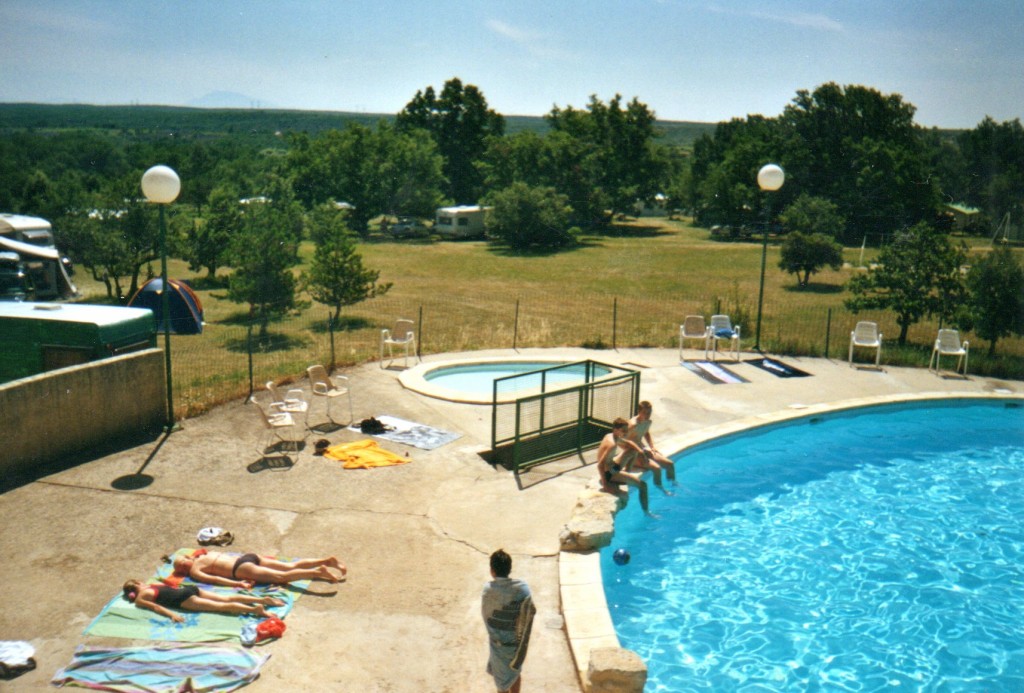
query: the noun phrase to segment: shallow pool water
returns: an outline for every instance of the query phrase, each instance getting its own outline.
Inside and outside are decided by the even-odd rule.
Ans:
[[[498,362],[473,363],[445,366],[424,373],[424,379],[432,384],[454,391],[475,396],[491,396],[493,392],[493,383],[495,379],[527,373],[560,365],[556,362],[518,361],[502,361]],[[579,384],[585,381],[586,373],[585,366],[578,365],[547,372],[544,377],[547,390]],[[515,385],[518,391],[536,389],[541,387],[541,374],[516,380]],[[600,369],[604,372],[597,375],[607,375],[607,369]]]
[[[678,494],[669,498],[652,489],[652,509],[660,519],[644,518],[633,502],[617,516],[614,542],[601,555],[608,605],[622,645],[639,653],[649,666],[648,691],[1024,691],[1024,631],[1020,626],[1024,591],[1024,409],[999,403],[950,402],[864,409],[813,418],[730,437],[678,457]],[[610,559],[613,549],[628,548],[632,561],[620,567]]]

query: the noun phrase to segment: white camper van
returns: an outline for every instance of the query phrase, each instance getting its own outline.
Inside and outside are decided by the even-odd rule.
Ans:
[[[483,238],[485,234],[485,219],[488,208],[476,205],[472,206],[458,206],[437,208],[436,213],[434,232],[445,238]]]

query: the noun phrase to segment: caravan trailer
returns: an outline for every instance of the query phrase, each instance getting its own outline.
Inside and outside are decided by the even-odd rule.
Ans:
[[[435,233],[445,238],[483,238],[485,234],[485,223],[486,213],[490,208],[475,205],[473,206],[464,206],[444,207],[436,209],[436,216],[434,228]]]
[[[0,215],[0,300],[40,300],[63,299],[75,295],[77,291],[68,274],[66,260],[55,247],[50,223],[43,218],[4,213]]]

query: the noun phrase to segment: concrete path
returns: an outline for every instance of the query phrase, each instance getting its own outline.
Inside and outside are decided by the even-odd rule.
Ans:
[[[134,641],[85,637],[82,632],[127,577],[150,577],[165,552],[196,545],[195,534],[203,526],[221,526],[234,532],[234,549],[293,556],[338,555],[349,567],[349,579],[332,594],[303,596],[288,619],[286,636],[261,650],[273,654],[251,691],[448,691],[458,693],[494,690],[484,668],[488,649],[479,611],[480,588],[489,579],[487,556],[501,546],[514,556],[513,574],[530,582],[539,611],[524,675],[524,691],[575,691],[580,689],[560,610],[558,575],[559,532],[569,518],[577,494],[594,474],[594,455],[538,467],[524,475],[522,491],[509,471],[492,467],[479,455],[489,446],[490,410],[485,406],[445,402],[403,390],[394,371],[371,363],[347,371],[354,389],[356,418],[387,414],[462,434],[459,439],[431,452],[385,442],[384,447],[410,457],[411,464],[374,470],[344,470],[339,463],[311,455],[314,433],[293,468],[252,470],[261,428],[251,404],[231,403],[199,418],[184,421],[179,432],[35,480],[0,495],[0,579],[6,602],[0,613],[0,639],[30,641],[37,650],[38,669],[2,685],[4,690],[46,690],[52,674],[68,663],[77,644],[131,645]],[[641,368],[641,397],[655,403],[654,439],[664,441],[714,425],[795,407],[870,397],[932,393],[1024,392],[1024,383],[936,375],[924,369],[851,367],[844,362],[786,357],[782,360],[812,374],[809,378],[781,379],[745,363],[732,367],[750,383],[712,385],[679,366],[676,350],[597,351],[561,349],[473,352],[468,358],[485,356],[589,358]],[[325,436],[334,443],[366,437],[343,429]],[[132,489],[140,470],[148,484]],[[460,355],[444,354],[427,360],[450,360]]]

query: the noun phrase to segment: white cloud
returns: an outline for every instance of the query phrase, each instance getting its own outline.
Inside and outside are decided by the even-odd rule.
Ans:
[[[840,22],[822,14],[802,12],[784,13],[759,10],[752,10],[748,11],[718,6],[710,6],[709,10],[715,13],[749,17],[779,24],[785,24],[796,27],[813,29],[822,31],[839,32],[844,31],[844,27]]]

